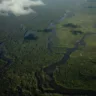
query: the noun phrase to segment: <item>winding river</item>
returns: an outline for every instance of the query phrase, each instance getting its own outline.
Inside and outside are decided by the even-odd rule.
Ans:
[[[78,50],[79,46],[83,46],[81,45],[85,46],[86,43],[84,41],[85,38],[90,35],[95,34],[96,34],[96,33],[88,33],[84,35],[79,41],[75,43],[73,48],[68,48],[66,52],[61,60],[57,62],[52,64],[45,68],[43,68],[43,71],[51,78],[49,82],[48,83],[51,87],[53,90],[45,90],[42,88],[43,82],[42,76],[41,76],[39,72],[36,72],[35,75],[37,79],[37,82],[39,90],[41,90],[42,93],[56,93],[60,94],[75,95],[92,95],[96,94],[96,91],[89,90],[79,89],[70,89],[64,88],[64,87],[59,85],[55,82],[53,74],[56,68],[56,66],[58,66],[62,64],[66,64],[66,63],[70,57],[70,56],[74,51]]]
[[[0,59],[5,60],[3,61],[7,62],[4,66],[0,68],[0,73],[4,72],[5,69],[9,67],[12,63],[12,60],[6,57],[5,58],[5,53],[3,49],[4,45],[4,42],[0,42]]]
[[[51,34],[52,33],[48,38],[48,43],[47,48],[51,54],[52,52],[52,46],[53,42],[52,38],[56,37],[56,24],[57,24],[63,21],[67,16],[69,12],[65,12],[63,16],[62,17],[61,16],[59,20],[55,21],[55,23],[51,21],[52,22],[48,25],[47,29],[51,29],[52,28]]]
[[[59,85],[55,82],[54,75],[53,75],[55,70],[57,66],[59,66],[63,64],[67,64],[66,63],[70,57],[71,54],[77,50],[78,50],[79,46],[85,46],[86,44],[84,41],[85,38],[90,35],[95,34],[96,34],[94,31],[94,33],[88,32],[90,33],[86,33],[79,41],[75,43],[73,48],[67,48],[66,54],[65,52],[61,60],[57,62],[50,65],[49,66],[42,69],[46,74],[47,75],[50,77],[50,80],[47,82],[49,85],[53,90],[47,89],[49,90],[44,90],[42,86],[44,85],[43,79],[41,75],[40,76],[40,72],[35,72],[35,75],[37,79],[37,85],[39,90],[43,93],[56,93],[60,94],[75,95],[91,95],[91,96],[95,94],[96,94],[96,91],[91,90],[77,89],[72,89],[64,88],[64,87]],[[48,49],[51,53],[53,51],[51,50],[52,44],[52,38],[56,33],[56,26],[55,24],[51,22],[49,26],[47,27],[50,28],[50,26],[54,26],[53,28],[52,35],[48,37]],[[67,15],[66,13],[64,16],[59,19],[57,23],[63,22],[61,21],[64,20]]]

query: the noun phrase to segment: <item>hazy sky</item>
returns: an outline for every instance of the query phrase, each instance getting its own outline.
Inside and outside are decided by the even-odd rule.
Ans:
[[[2,0],[0,3],[0,14],[3,15],[8,15],[8,13],[11,13],[17,16],[29,14],[33,12],[34,14],[35,11],[30,7],[35,6],[41,6],[45,4],[41,1],[43,0]]]

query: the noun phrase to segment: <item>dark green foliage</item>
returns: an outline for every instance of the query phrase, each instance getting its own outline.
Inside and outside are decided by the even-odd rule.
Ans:
[[[78,30],[72,30],[72,32],[71,30],[72,34],[76,35],[81,34],[83,34],[83,32]]]
[[[23,38],[25,39],[23,40],[37,40],[39,38],[33,34],[29,34]]]
[[[42,30],[37,30],[37,32],[52,32],[52,29],[44,29]]]
[[[74,23],[70,23],[62,25],[65,27],[74,28],[78,28],[78,25],[72,24]]]

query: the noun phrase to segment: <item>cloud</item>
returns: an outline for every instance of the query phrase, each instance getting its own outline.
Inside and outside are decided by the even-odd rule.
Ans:
[[[2,0],[0,3],[0,14],[3,15],[8,15],[8,13],[11,13],[17,16],[24,15],[32,13],[36,13],[35,12],[31,7],[36,6],[40,6],[45,4],[40,0]]]

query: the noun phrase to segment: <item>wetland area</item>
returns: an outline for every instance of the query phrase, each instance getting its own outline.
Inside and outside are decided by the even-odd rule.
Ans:
[[[34,5],[30,11],[30,7],[28,7],[28,3],[26,0],[27,4],[25,4],[28,8],[24,7],[25,9],[21,12],[14,10],[14,6],[10,7],[7,11],[3,8],[5,7],[0,7],[0,64],[0,96],[95,96],[96,94],[96,11],[95,13],[96,7],[96,0],[39,0],[31,0]],[[1,1],[0,4],[4,4]],[[32,5],[30,2],[29,6]],[[17,4],[22,3],[18,2]],[[17,7],[20,8],[22,7]],[[23,6],[23,2],[22,5]]]

